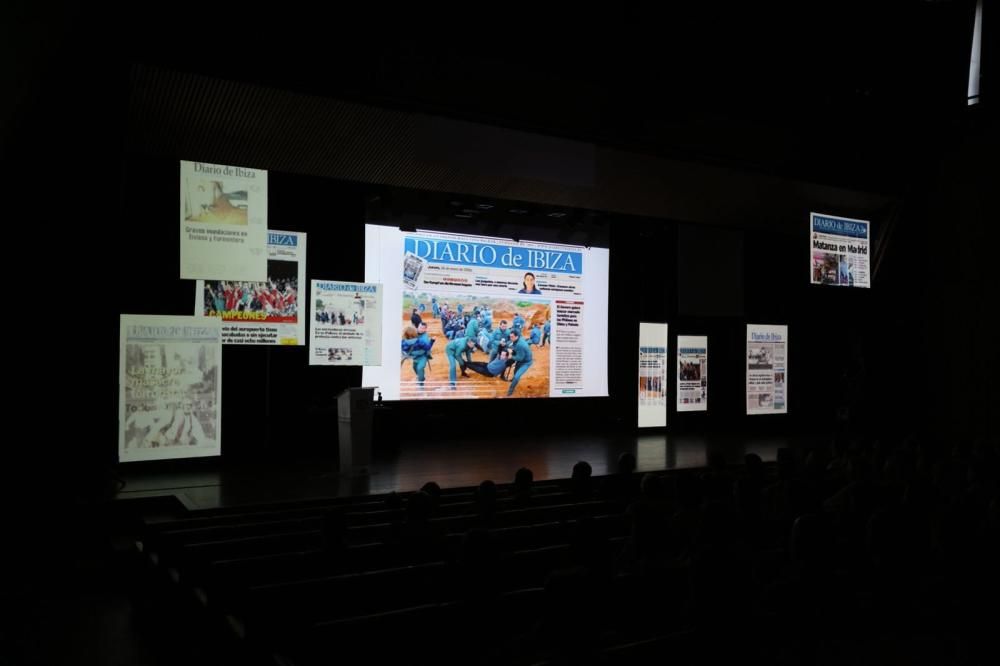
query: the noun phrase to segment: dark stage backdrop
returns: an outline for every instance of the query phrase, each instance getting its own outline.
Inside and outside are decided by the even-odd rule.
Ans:
[[[648,218],[604,214],[611,257],[608,355],[610,398],[397,403],[381,431],[395,437],[449,437],[459,442],[485,432],[506,431],[519,440],[536,434],[634,428],[636,405],[636,349],[639,321],[667,321],[670,325],[670,364],[674,368],[677,334],[708,335],[710,355],[710,411],[676,414],[671,370],[668,428],[672,431],[724,430],[753,433],[829,432],[837,427],[837,411],[849,406],[856,417],[866,412],[872,377],[879,377],[882,360],[876,352],[881,274],[871,290],[811,286],[808,282],[808,211],[804,209],[798,230],[770,232]],[[223,455],[235,457],[264,451],[333,450],[336,445],[335,396],[342,388],[360,384],[360,368],[308,367],[307,348],[228,347],[224,347]],[[121,215],[127,246],[100,248],[111,287],[101,301],[101,367],[114,368],[118,313],[191,314],[195,282],[178,279],[177,201],[178,163],[171,159],[128,154],[122,168]],[[269,227],[308,233],[307,279],[363,280],[364,226],[373,188],[332,179],[270,171]],[[746,417],[744,403],[744,338],[746,322],[789,324],[789,414]],[[115,410],[108,406],[103,439],[113,454],[116,439]],[[101,387],[112,403],[117,400],[117,372],[105,371]],[[381,213],[386,219],[415,219],[401,202]],[[551,232],[551,220],[539,219],[539,234]],[[522,223],[523,238],[531,238],[531,219]],[[881,220],[875,219],[872,234],[877,248]],[[426,227],[442,226],[434,219],[426,219]]]

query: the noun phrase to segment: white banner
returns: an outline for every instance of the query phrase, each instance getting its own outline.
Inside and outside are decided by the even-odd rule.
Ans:
[[[171,316],[120,315],[119,415],[119,458],[120,462],[219,455],[221,448],[221,321],[215,318]]]
[[[267,281],[261,282],[226,280],[197,280],[195,306],[195,315],[220,317],[222,321],[222,344],[305,345],[306,307],[298,292],[305,283],[306,265],[306,233],[270,230],[267,235],[268,239]]]
[[[677,377],[677,411],[706,411],[708,404],[708,395],[707,336],[677,336],[677,358],[678,362]]]
[[[667,423],[667,370],[668,324],[640,322],[638,370],[639,385],[638,390],[638,427],[664,427]]]
[[[786,325],[759,325],[747,324],[746,367],[747,415],[779,413],[787,413],[787,350],[788,334]]]
[[[267,171],[198,162],[180,161],[180,278],[185,279],[231,280],[263,282],[267,280]]]
[[[382,342],[382,284],[312,280],[310,295],[313,313],[310,341],[309,365],[329,365],[380,366]]]
[[[870,223],[867,221],[821,214],[810,213],[810,278],[812,284],[865,287],[870,287]]]

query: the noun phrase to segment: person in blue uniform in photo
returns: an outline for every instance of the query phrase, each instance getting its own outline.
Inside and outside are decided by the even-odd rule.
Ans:
[[[404,350],[412,361],[412,366],[420,388],[424,388],[425,376],[425,368],[430,357],[430,351],[433,345],[433,341],[427,333],[427,325],[423,321],[416,327],[418,335],[414,340],[403,340]]]
[[[532,364],[532,353],[529,346],[525,340],[515,332],[512,332],[511,336],[513,347],[513,359],[515,362],[513,379],[507,393],[508,397],[512,395],[520,380],[528,370]]]
[[[441,310],[436,297],[432,297],[431,302],[433,316],[436,318],[440,318],[440,314]]]
[[[491,334],[486,330],[485,325],[481,325],[476,342],[476,346],[484,352],[488,353],[491,341]]]
[[[545,322],[543,329],[543,335],[540,347],[544,347],[546,343],[551,341],[551,323],[548,318]]]
[[[449,366],[449,376],[450,386],[452,390],[456,390],[456,365],[460,368],[462,377],[469,377],[465,371],[466,363],[462,358],[463,353],[470,352],[475,343],[471,338],[463,337],[459,337],[447,343],[446,350]]]
[[[520,313],[516,313],[514,318],[512,324],[513,331],[517,333],[519,337],[526,322],[522,315]]]
[[[538,326],[530,325],[527,335],[529,345],[539,345],[541,338],[541,331]]]
[[[441,308],[440,315],[440,325],[443,332],[450,340],[452,336],[449,333],[449,328],[452,322],[453,314],[448,309],[446,304]]]
[[[472,352],[479,335],[480,325],[478,313],[469,319],[464,335],[464,337],[472,341],[473,345],[470,347],[465,347],[464,351],[467,363],[472,361]]]
[[[507,350],[510,339],[507,320],[501,320],[497,329],[494,330],[492,335],[489,348],[489,360],[492,361],[496,358],[500,351]]]

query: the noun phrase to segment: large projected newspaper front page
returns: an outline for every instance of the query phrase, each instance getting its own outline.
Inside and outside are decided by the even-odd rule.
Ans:
[[[870,225],[867,221],[821,214],[810,213],[810,276],[812,284],[861,287],[867,288],[871,287],[870,274]]]
[[[394,227],[366,225],[365,280],[384,284],[384,308],[383,367],[364,369],[363,384],[379,386],[386,399],[434,399],[463,398],[607,396],[607,304],[608,250],[604,249],[424,231],[408,232]],[[386,361],[399,356],[399,364]]]
[[[119,458],[121,462],[219,455],[221,444],[220,406],[221,402],[221,322],[218,318],[144,315],[120,315],[119,411]]]
[[[747,415],[787,413],[787,351],[788,333],[786,325],[759,325],[747,324],[746,370]]]

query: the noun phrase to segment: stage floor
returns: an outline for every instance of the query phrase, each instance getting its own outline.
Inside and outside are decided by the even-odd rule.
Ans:
[[[391,451],[377,451],[366,475],[351,477],[338,473],[336,456],[307,456],[230,461],[223,458],[119,465],[118,474],[124,486],[115,499],[128,500],[171,497],[189,511],[241,505],[416,490],[427,481],[435,481],[443,488],[475,486],[487,478],[499,483],[511,482],[518,467],[530,467],[536,480],[568,478],[576,461],[584,460],[591,464],[595,476],[614,472],[619,454],[628,450],[636,454],[639,472],[705,467],[709,451],[720,450],[730,464],[741,464],[746,453],[756,453],[766,462],[775,461],[778,448],[807,449],[829,440],[826,436],[766,437],[742,437],[730,435],[675,435],[661,433],[618,435],[599,434],[567,437],[539,437],[481,438],[475,441],[449,440],[428,440],[401,442]]]

